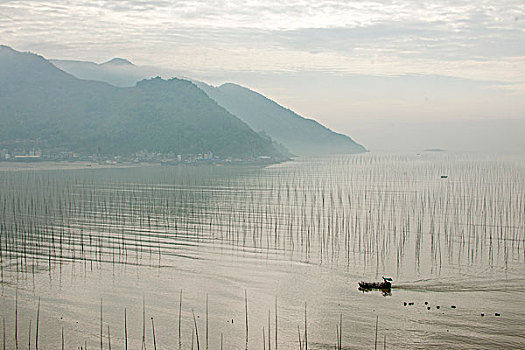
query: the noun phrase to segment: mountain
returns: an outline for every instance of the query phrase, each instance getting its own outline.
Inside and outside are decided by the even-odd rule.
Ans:
[[[235,84],[228,83],[218,87],[214,87],[202,82],[191,80],[220,105],[246,123],[253,129],[268,136],[277,143],[283,145],[292,153],[296,155],[322,155],[342,153],[353,153],[366,152],[365,148],[355,142],[348,136],[334,132],[314,120],[305,118],[282,106],[256,92]],[[155,76],[161,73],[158,69],[131,65],[117,66],[87,62],[73,61],[51,60],[56,66],[80,78],[93,80],[104,81],[117,86],[133,86],[135,82],[143,78]],[[163,72],[172,77],[174,72]]]
[[[342,153],[355,153],[366,152],[365,148],[354,141],[348,136],[334,132],[314,120],[303,117],[256,92],[241,86],[229,83],[217,87],[198,82],[196,84],[220,105],[245,122],[253,129],[259,132],[264,132],[274,140],[284,145],[291,153],[302,156],[335,154]]]
[[[117,66],[135,66],[129,60],[117,57],[110,60],[99,65],[104,66],[110,65]]]
[[[137,82],[141,80],[158,76],[159,74],[158,70],[136,66],[128,60],[120,58],[115,58],[111,60],[100,64],[87,61],[63,60],[48,60],[54,65],[60,69],[71,74],[80,79],[102,81],[118,87],[133,87]]]
[[[140,81],[135,87],[121,88],[103,82],[82,80],[61,70],[42,57],[31,53],[22,53],[5,46],[0,46],[0,133],[0,148],[26,148],[34,147],[56,151],[71,151],[86,154],[126,155],[145,150],[152,152],[183,154],[195,154],[211,152],[220,157],[247,157],[266,156],[277,157],[281,156],[269,140],[260,136],[247,125],[221,107],[190,81],[175,78],[168,80],[157,78]]]

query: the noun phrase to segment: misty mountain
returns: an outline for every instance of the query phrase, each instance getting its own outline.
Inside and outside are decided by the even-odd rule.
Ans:
[[[213,87],[202,82],[191,80],[198,86],[210,97],[231,113],[249,125],[253,130],[266,135],[276,142],[287,148],[292,154],[306,156],[345,153],[357,153],[367,151],[364,147],[356,143],[348,136],[334,132],[314,120],[305,118],[282,106],[256,92],[235,84],[228,83],[218,87]],[[132,86],[138,81],[144,78],[155,76],[162,73],[154,68],[140,67],[131,64],[115,66],[106,63],[100,64],[78,61],[51,60],[51,62],[63,70],[83,79],[103,81],[118,86]],[[171,72],[163,72],[169,75]],[[286,152],[282,148],[280,152]]]
[[[0,147],[35,147],[92,154],[96,153],[125,155],[144,150],[163,153],[192,154],[211,152],[221,157],[280,156],[279,152],[273,147],[271,141],[258,135],[246,124],[221,107],[190,81],[175,78],[168,80],[157,78],[140,81],[135,87],[121,88],[102,82],[81,80],[61,70],[42,57],[31,53],[22,53],[5,46],[0,47]]]
[[[80,79],[102,81],[118,87],[133,87],[137,82],[141,80],[158,76],[159,72],[149,68],[139,67],[125,59],[119,58],[114,58],[106,62],[100,64],[87,61],[63,60],[48,60],[60,69],[71,74]]]
[[[345,135],[334,132],[314,120],[303,117],[256,92],[241,86],[230,83],[215,87],[202,83],[195,83],[220,105],[245,122],[254,130],[268,134],[274,140],[282,144],[292,153],[298,155],[318,155],[367,152],[365,148]]]
[[[134,66],[134,64],[129,61],[129,60],[121,58],[116,57],[108,61],[101,64],[99,65],[104,66]]]

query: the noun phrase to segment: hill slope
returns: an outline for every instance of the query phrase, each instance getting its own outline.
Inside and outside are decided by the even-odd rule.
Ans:
[[[5,46],[0,47],[0,147],[38,147],[43,149],[73,151],[88,154],[129,154],[142,150],[165,153],[188,154],[211,152],[222,157],[247,157],[265,155],[279,157],[279,153],[268,140],[255,133],[250,127],[222,108],[191,82],[179,79],[163,80],[159,78],[142,81],[132,88],[120,88],[101,82],[81,80],[60,70],[42,57],[29,53],[21,53]]]
[[[296,155],[321,155],[341,153],[355,153],[367,151],[364,147],[356,143],[348,136],[334,132],[314,120],[305,118],[261,95],[253,91],[234,84],[225,84],[219,87],[213,87],[202,82],[192,81],[220,105],[245,122],[257,132],[263,131],[275,141],[283,145]],[[78,61],[51,60],[54,65],[80,78],[102,81],[118,86],[132,86],[142,78],[154,76],[160,73],[152,68],[139,67],[129,64],[120,66]]]
[[[282,106],[256,92],[238,85],[229,83],[217,87],[213,87],[203,83],[197,83],[212,99],[245,122],[256,131],[263,131],[275,140],[283,145],[296,155],[320,155],[342,153],[353,153],[366,152],[365,148],[355,142],[348,136],[334,132],[314,120],[305,118]]]

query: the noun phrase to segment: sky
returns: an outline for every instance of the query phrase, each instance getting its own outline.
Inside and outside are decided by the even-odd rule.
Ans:
[[[439,148],[465,150],[489,150],[499,145],[502,151],[525,148],[520,131],[525,135],[525,4],[523,0],[431,1],[423,0],[361,1],[339,0],[254,1],[228,0],[123,0],[101,1],[93,0],[17,1],[0,1],[0,43],[18,50],[35,52],[47,58],[84,60],[102,62],[115,57],[124,57],[138,65],[162,67],[214,84],[232,81],[256,90],[303,115],[317,120],[334,130],[348,134],[372,150],[412,150],[422,148]]]

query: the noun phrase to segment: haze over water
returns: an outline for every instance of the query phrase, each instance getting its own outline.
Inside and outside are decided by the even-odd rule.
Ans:
[[[112,348],[124,348],[124,308],[126,312],[129,348],[141,348],[144,316],[146,346],[153,349],[153,316],[158,349],[178,349],[179,297],[182,289],[181,341],[183,349],[190,349],[197,324],[200,346],[219,350],[222,336],[225,349],[245,348],[245,300],[248,305],[249,349],[275,348],[275,311],[277,307],[277,344],[280,349],[299,348],[299,336],[304,342],[306,305],[307,341],[310,349],[331,349],[336,345],[342,316],[342,348],[373,348],[378,315],[378,347],[387,339],[387,348],[522,348],[525,344],[522,328],[524,302],[525,168],[522,156],[497,156],[425,152],[421,154],[368,154],[319,158],[303,158],[265,168],[249,167],[147,167],[112,169],[4,171],[0,179],[2,276],[1,316],[5,319],[7,348],[15,348],[15,323],[21,348],[27,347],[30,320],[34,345],[37,308],[40,297],[39,338],[40,348],[60,348],[63,329],[66,348],[76,349],[87,344],[89,348],[100,347],[100,303],[103,309],[103,348],[108,348],[110,330]],[[391,295],[357,291],[358,280],[379,280],[383,275],[395,279]]]

